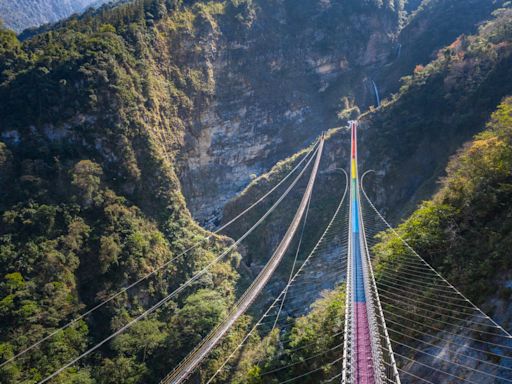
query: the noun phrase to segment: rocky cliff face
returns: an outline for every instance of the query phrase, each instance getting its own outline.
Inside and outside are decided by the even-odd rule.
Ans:
[[[180,155],[180,176],[189,208],[196,219],[203,223],[217,220],[224,204],[242,190],[250,180],[251,174],[260,175],[281,159],[290,155],[306,145],[319,133],[338,124],[337,112],[344,107],[342,97],[364,106],[373,103],[373,97],[366,86],[367,74],[371,69],[385,64],[393,50],[394,34],[398,31],[401,10],[398,3],[321,1],[307,0],[297,6],[296,2],[287,0],[275,1],[260,0],[244,7],[238,7],[235,15],[227,13],[217,19],[218,30],[202,42],[206,56],[204,68],[209,73],[213,86],[213,94],[206,104],[200,106],[190,123],[191,128],[185,138],[185,146]]]
[[[437,50],[450,43],[461,33],[471,33],[504,2],[487,0],[474,2],[437,0],[424,3],[401,29],[400,20],[403,8],[400,4],[371,2],[358,4],[310,0],[298,7],[288,1],[270,2],[261,0],[240,8],[236,17],[244,21],[240,24],[233,23],[233,13],[218,17],[218,31],[202,42],[208,53],[206,63],[213,85],[213,97],[206,103],[200,105],[191,121],[181,156],[180,177],[189,208],[197,221],[210,227],[222,216],[222,207],[248,184],[251,178],[265,172],[276,162],[303,147],[322,131],[340,124],[337,113],[355,104],[362,109],[376,103],[372,80],[376,82],[381,98],[398,90],[401,77],[412,72],[417,64],[427,63],[434,57]],[[420,4],[408,4],[411,11]]]

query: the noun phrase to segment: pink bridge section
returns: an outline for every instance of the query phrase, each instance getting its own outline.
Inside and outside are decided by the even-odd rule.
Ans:
[[[356,321],[356,327],[355,331],[356,337],[356,356],[355,383],[362,384],[374,384],[375,382],[373,364],[371,345],[370,334],[368,324],[366,303],[354,303],[354,313]]]

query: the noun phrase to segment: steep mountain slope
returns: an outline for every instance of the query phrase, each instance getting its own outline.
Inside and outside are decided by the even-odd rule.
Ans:
[[[471,2],[463,1],[436,1],[424,1],[421,8],[410,18],[401,31],[397,41],[393,39],[386,50],[388,57],[370,67],[365,69],[365,81],[356,83],[360,90],[366,92],[366,97],[354,99],[358,104],[362,102],[361,109],[366,105],[374,103],[373,89],[370,89],[368,80],[372,78],[376,80],[379,89],[383,95],[398,90],[400,83],[399,79],[404,75],[412,73],[419,63],[427,63],[436,58],[436,51],[451,43],[461,34],[466,34],[476,31],[478,24],[492,17],[491,12],[497,9],[505,2],[488,0]],[[483,112],[479,121],[475,121],[474,127],[478,127],[503,95],[507,94],[506,90],[497,90],[497,96]],[[400,112],[411,110],[411,114],[417,114],[421,107],[421,102],[412,102],[407,105],[393,110],[392,116],[398,116]],[[340,116],[346,117],[358,110],[350,103],[340,103],[338,108],[343,110]],[[448,151],[452,153],[460,145],[461,141],[470,137],[473,131],[468,130],[464,138],[458,139]],[[427,91],[426,87],[417,92],[418,96],[416,101],[433,90],[437,85],[432,83],[431,88]],[[374,124],[375,130],[369,129],[369,141],[373,140],[373,133],[379,141],[378,124]],[[380,169],[378,154],[371,162],[376,165],[376,170]],[[324,124],[339,125],[338,121],[328,120]],[[346,91],[341,87],[336,96],[344,95]],[[397,43],[401,45],[399,58],[396,58],[398,48]],[[443,169],[447,157],[439,161]],[[413,186],[409,186],[409,194],[413,194],[415,190]],[[499,87],[507,87],[508,82],[499,83]],[[429,108],[423,108],[425,115],[430,113]],[[506,56],[501,59],[505,67]],[[338,82],[330,88],[339,86]],[[401,214],[397,211],[396,218]],[[484,73],[489,68],[483,68]],[[434,114],[439,113],[434,109]],[[406,149],[410,146],[405,144]],[[416,93],[411,91],[411,95]]]
[[[177,146],[167,142],[166,152],[179,155],[177,169],[189,207],[195,217],[202,222],[216,218],[224,203],[249,183],[251,174],[260,174],[283,157],[292,154],[325,128],[337,124],[336,112],[342,104],[351,104],[356,100],[364,106],[374,100],[362,84],[368,69],[385,63],[392,48],[393,37],[399,27],[401,3],[397,1],[337,2],[323,2],[308,0],[299,5],[292,0],[259,1],[199,2],[189,11],[169,16],[164,1],[147,3],[143,11],[144,25],[138,38],[124,37],[122,43],[136,50],[135,60],[146,60],[147,75],[160,81],[147,81],[145,98],[164,100],[166,105],[157,120],[151,123],[155,131],[178,133]],[[126,36],[130,17],[120,23],[124,10],[138,7],[125,5],[118,7],[116,12],[105,10],[96,15],[89,14],[81,19],[61,24],[58,29],[37,36],[26,44],[38,50],[46,45],[60,45],[65,30],[78,28],[84,33],[88,28],[79,27],[90,22],[97,31],[101,22],[113,24],[121,36]],[[143,108],[151,113],[162,108],[165,103],[147,103]],[[42,35],[51,36],[52,42],[43,42]],[[172,31],[168,27],[169,17],[174,20]],[[173,87],[163,86],[172,81]]]
[[[395,40],[395,48],[389,63],[371,73],[372,78],[376,83],[383,97],[399,91],[401,77],[412,72],[417,65],[425,65],[435,59],[438,50],[450,44],[460,35],[470,35],[476,33],[480,24],[490,19],[493,11],[504,5],[508,1],[502,0],[425,0],[407,16],[403,26]]]
[[[411,73],[417,65],[425,65],[434,59],[438,50],[445,46],[451,44],[460,34],[468,35],[476,33],[480,24],[491,18],[492,12],[505,4],[506,0],[426,0],[418,4],[411,4],[418,7],[408,17],[396,40],[396,49],[393,55],[393,64],[383,66],[372,75],[379,86],[381,94],[387,95],[398,91],[400,86],[400,78],[406,74]]]
[[[361,145],[364,150],[364,167],[376,170],[381,176],[374,185],[376,203],[395,219],[412,210],[418,201],[431,195],[435,189],[435,181],[441,176],[448,159],[464,142],[481,129],[490,114],[504,97],[512,93],[511,46],[512,32],[510,25],[512,10],[507,8],[497,12],[495,18],[481,26],[477,36],[462,36],[446,48],[439,51],[437,59],[424,67],[418,66],[411,77],[406,77],[399,93],[384,103],[380,110],[363,116],[361,121],[364,132]]]
[[[181,168],[180,175],[189,207],[198,220],[216,219],[225,203],[248,184],[251,174],[261,174],[278,161],[306,145],[322,131],[337,124],[336,113],[344,103],[351,104],[356,100],[361,105],[372,103],[374,99],[363,85],[368,69],[384,64],[392,47],[393,34],[399,29],[400,2],[367,1],[329,2],[310,0],[299,3],[291,0],[275,1],[261,0],[243,3],[223,16],[218,17],[218,30],[206,42],[209,55],[206,64],[214,87],[212,99],[199,106],[190,122],[192,129],[186,135],[184,148],[180,157]],[[240,25],[232,24],[234,13],[245,19]]]
[[[425,202],[406,220],[396,230],[411,246],[467,296],[508,330],[512,324],[512,311],[510,307],[512,266],[510,255],[512,244],[512,208],[510,204],[512,194],[512,98],[506,98],[493,115],[485,131],[479,134],[450,160],[441,188],[432,199]],[[408,252],[403,243],[397,242],[394,234],[386,233],[382,238],[382,242],[374,248],[378,263],[385,263],[392,258],[396,259]],[[471,367],[478,366],[478,361],[460,356],[458,362]],[[493,357],[493,362],[508,367],[508,360]],[[408,364],[413,374],[421,371],[421,365]],[[487,376],[480,379],[481,383],[493,383],[495,378]],[[446,365],[443,369],[457,374],[457,367]],[[435,376],[430,378],[436,382],[444,382],[447,377]],[[491,373],[500,374],[499,367],[494,367]],[[503,371],[501,375],[507,377],[508,372]],[[484,354],[480,359],[490,359]],[[420,356],[420,362],[427,357]]]
[[[401,32],[399,40],[402,47],[399,59],[395,59],[396,43],[394,37],[384,45],[382,41],[375,45],[381,58],[372,65],[364,67],[364,77],[354,77],[354,71],[348,71],[348,76],[341,76],[339,81],[327,81],[329,88],[336,97],[347,94],[347,84],[351,84],[349,95],[356,94],[355,100],[362,108],[374,102],[371,88],[367,88],[369,76],[375,78],[382,93],[387,94],[398,89],[400,77],[414,70],[417,64],[431,61],[437,49],[451,43],[460,34],[475,32],[479,24],[491,17],[491,12],[501,6],[504,1],[435,1],[425,2],[419,11],[414,14]],[[258,174],[270,163],[253,164],[254,159],[246,159],[243,155],[235,151],[236,156],[232,158],[224,140],[216,146],[214,140],[211,145],[197,146],[215,150],[211,156],[203,157],[205,163],[220,154],[227,157],[220,166],[215,162],[210,166],[204,165],[197,167],[195,163],[188,167],[195,178],[220,178],[215,183],[219,189],[212,189],[209,183],[202,188],[186,177],[182,178],[192,211],[200,219],[211,216],[204,208],[225,204],[225,198],[231,196],[234,188],[240,188],[247,183],[247,175],[251,173]],[[325,106],[333,105],[330,95],[324,96],[325,91],[317,94],[311,93],[311,97],[306,100],[309,109],[319,101],[324,113],[313,111],[309,116],[323,120],[303,120],[290,109],[275,112],[275,116],[297,116],[289,122],[295,125],[292,135],[286,135],[289,141],[296,140],[303,131],[301,124],[311,125],[308,131],[317,133],[315,126],[333,126],[339,124],[334,118],[333,106],[325,110]],[[258,126],[263,118],[246,116],[244,111],[241,125]],[[279,94],[272,83],[255,76],[250,76],[265,85],[265,89],[271,89],[273,94]],[[337,109],[344,108],[349,112],[353,104],[348,102],[336,103]],[[276,117],[278,131],[282,132],[281,127],[289,125],[288,121]],[[290,97],[289,88],[285,87],[286,92],[279,97],[275,104]],[[289,148],[284,145],[278,145],[280,154],[289,153]],[[305,37],[306,44],[292,42],[286,46],[309,46]],[[259,158],[267,155],[261,149],[253,153]],[[346,60],[352,60],[356,52],[352,51]],[[284,63],[293,63],[294,55],[291,59],[283,60]],[[315,30],[322,30],[322,25],[330,24],[320,23]],[[281,31],[278,36],[287,36],[286,31]],[[230,84],[224,78],[219,84]],[[301,76],[300,85],[306,80]],[[272,98],[264,94],[263,99]],[[246,67],[246,71],[250,71],[252,67]],[[297,78],[293,77],[293,81],[297,84]],[[253,99],[249,99],[249,104],[253,104]],[[261,127],[266,131],[268,125]],[[251,135],[245,139],[253,140]],[[223,176],[217,174],[220,169]],[[301,19],[299,25],[304,26]],[[213,121],[208,117],[207,122]],[[242,165],[238,162],[241,157]],[[237,146],[241,143],[233,142]],[[221,137],[228,136],[222,133]],[[272,29],[266,26],[266,30]],[[252,91],[246,91],[252,95]],[[364,93],[357,97],[360,92]]]
[[[9,0],[0,0],[0,18],[7,27],[19,32],[27,28],[36,27],[40,25],[58,21],[67,17],[74,13],[79,13],[91,6],[97,7],[110,0],[36,0],[19,0],[15,1]]]
[[[90,32],[91,25],[84,22],[56,33],[50,32],[22,45],[11,32],[1,31],[1,137],[0,154],[2,193],[1,203],[2,223],[0,231],[1,319],[1,355],[6,359],[76,316],[85,308],[107,297],[175,256],[208,234],[194,223],[186,208],[172,160],[150,129],[145,129],[144,92],[142,66],[121,36],[116,34],[112,25],[103,25]],[[224,314],[234,298],[236,252],[199,280],[188,298],[178,297],[156,316],[149,318],[76,369],[67,370],[59,379],[61,383],[119,383],[156,381],[182,358],[196,342],[198,335],[205,335]],[[1,368],[2,383],[37,382],[155,303],[212,260],[230,240],[214,237],[191,252],[166,271],[111,302],[103,308],[30,353],[29,358]],[[135,37],[146,28],[138,9],[127,6],[120,15],[131,19],[130,30],[124,37]],[[201,320],[187,322],[185,328],[182,323],[187,317]],[[179,142],[178,133],[168,139]],[[142,337],[148,341],[143,345],[137,343]],[[107,14],[113,18],[118,11]]]

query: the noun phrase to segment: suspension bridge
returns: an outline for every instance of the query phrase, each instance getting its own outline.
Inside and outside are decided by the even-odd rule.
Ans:
[[[225,373],[234,370],[245,346],[257,334],[263,339],[276,330],[278,335],[285,335],[300,314],[308,313],[301,299],[307,296],[318,299],[325,285],[344,294],[344,309],[335,315],[340,319],[334,328],[324,330],[332,342],[323,348],[312,350],[309,356],[297,361],[284,358],[298,349],[281,340],[278,354],[273,365],[263,367],[260,376],[265,383],[323,383],[334,382],[362,384],[400,383],[512,383],[512,336],[496,321],[477,306],[416,252],[386,220],[373,203],[364,189],[365,179],[373,171],[367,171],[360,178],[358,159],[358,123],[352,120],[348,128],[350,135],[350,155],[347,171],[339,169],[345,176],[344,186],[340,183],[336,208],[310,251],[304,248],[304,236],[307,232],[311,203],[315,197],[315,187],[321,168],[325,139],[323,135],[311,146],[284,177],[251,205],[213,233],[220,233],[272,197],[281,193],[259,219],[235,241],[187,280],[99,342],[93,345],[39,381],[38,384],[55,381],[65,370],[82,363],[86,358],[143,319],[156,315],[175,298],[184,294],[217,263],[223,260],[262,225],[290,194],[309,171],[309,176],[297,208],[283,236],[265,265],[225,317],[198,345],[192,346],[189,354],[161,380],[162,384],[175,384],[187,382],[208,383],[229,383],[231,376]],[[253,312],[261,311],[260,318],[252,313],[254,320],[241,339],[214,369],[201,369],[208,358],[223,342],[243,315],[248,313],[259,297],[271,295],[268,286],[288,255],[292,258],[285,285],[273,299],[263,301]],[[1,368],[29,355],[56,336],[122,295],[129,295],[133,288],[150,280],[159,273],[167,273],[170,266],[193,249],[208,241],[209,236],[92,307],[31,345],[0,363]],[[383,231],[394,240],[401,252],[378,258],[374,255],[374,247],[379,241],[377,235]],[[289,378],[298,366],[302,372]],[[329,262],[324,266],[327,254]]]

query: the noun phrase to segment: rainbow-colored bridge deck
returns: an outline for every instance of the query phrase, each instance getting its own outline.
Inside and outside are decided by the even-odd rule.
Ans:
[[[357,123],[353,122],[351,124],[352,143],[351,148],[351,206],[351,254],[353,269],[352,281],[353,293],[353,314],[354,318],[353,331],[355,335],[354,342],[355,342],[354,349],[355,353],[354,360],[354,383],[361,384],[374,384],[375,382],[369,323],[368,318],[367,311],[365,287],[362,255],[361,248],[360,213],[360,206],[358,189],[357,144]]]

